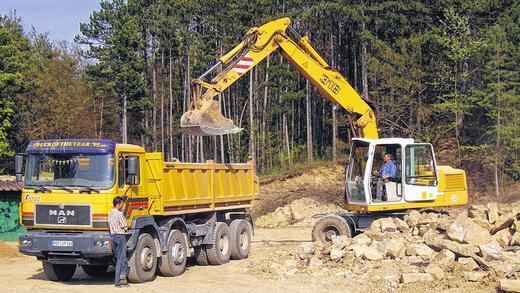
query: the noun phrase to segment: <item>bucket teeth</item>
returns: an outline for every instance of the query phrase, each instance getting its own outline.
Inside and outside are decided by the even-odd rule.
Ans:
[[[231,119],[228,119],[223,116],[218,101],[210,100],[211,101],[204,102],[198,107],[183,114],[181,118],[181,130],[186,133],[197,136],[207,136],[231,134],[240,132],[243,129],[234,125]]]

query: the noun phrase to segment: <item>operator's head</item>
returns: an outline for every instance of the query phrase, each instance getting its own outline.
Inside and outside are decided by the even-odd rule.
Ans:
[[[389,161],[390,160],[394,160],[394,155],[390,153],[386,153],[383,158],[383,160],[385,163]]]
[[[122,197],[118,196],[116,196],[113,200],[113,204],[114,208],[119,209],[117,210],[121,210],[123,207],[124,199]]]

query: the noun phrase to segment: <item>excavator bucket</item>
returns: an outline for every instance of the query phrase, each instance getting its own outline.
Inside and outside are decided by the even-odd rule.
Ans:
[[[205,101],[199,101],[198,106],[184,113],[181,118],[181,130],[186,133],[197,136],[220,135],[238,133],[243,129],[234,125],[231,119],[226,118],[222,115],[220,106],[218,101],[214,100],[207,100]]]

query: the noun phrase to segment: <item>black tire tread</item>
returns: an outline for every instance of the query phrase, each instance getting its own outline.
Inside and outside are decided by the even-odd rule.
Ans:
[[[54,264],[47,262],[43,261],[45,262],[42,262],[44,272],[47,277],[50,281],[52,281],[59,282],[57,281],[65,282],[70,280],[74,274],[77,267],[76,265],[62,265]]]
[[[226,223],[221,222],[217,222],[214,229],[212,237],[212,244],[207,245],[206,250],[207,257],[210,264],[213,265],[220,265],[229,262],[230,255],[230,251],[227,256],[223,258],[225,259],[221,259],[218,254],[219,249],[216,244],[217,242],[217,237],[221,229],[223,233],[227,233],[230,240],[231,240],[229,229],[229,228]]]
[[[247,258],[250,250],[252,238],[252,233],[250,225],[246,220],[240,219],[236,219],[231,222],[229,226],[231,239],[231,259],[238,260]],[[240,243],[240,234],[242,229],[246,229],[249,237],[249,245],[245,252],[241,250]]]
[[[147,233],[142,233],[139,237],[135,248],[128,262],[128,280],[133,283],[141,283],[151,281],[155,278],[156,269],[153,269],[153,276],[150,278],[145,278],[144,276],[140,276],[137,267],[137,262],[136,257],[139,245],[143,241],[151,241],[151,245],[154,249],[153,251],[155,252],[155,244],[153,239],[151,235]],[[156,268],[157,266],[157,254],[156,256]]]

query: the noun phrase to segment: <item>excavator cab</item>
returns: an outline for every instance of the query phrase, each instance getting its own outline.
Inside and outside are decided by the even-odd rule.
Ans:
[[[352,145],[349,163],[346,169],[345,192],[348,209],[361,212],[407,209],[411,207],[429,207],[437,205],[445,205],[462,204],[467,202],[467,193],[465,189],[450,194],[446,194],[446,166],[437,166],[433,146],[428,143],[415,143],[413,139],[407,138],[392,138],[374,139],[354,138]],[[391,154],[396,168],[395,177],[384,180],[384,184],[382,200],[376,199],[376,182],[380,177],[379,170],[384,163],[382,159],[385,154]],[[458,170],[450,168],[450,172]],[[460,179],[465,179],[465,175]]]

